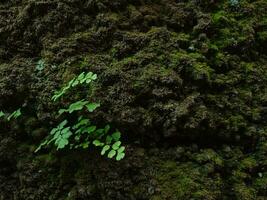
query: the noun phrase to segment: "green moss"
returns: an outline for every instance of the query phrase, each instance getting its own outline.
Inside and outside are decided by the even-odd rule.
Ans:
[[[196,161],[200,163],[200,164],[204,164],[205,163],[210,162],[219,167],[222,167],[223,165],[223,160],[220,155],[217,154],[214,150],[210,149],[204,149],[202,153],[196,154],[196,158],[195,156]]]
[[[257,175],[258,177],[254,179],[253,183],[253,187],[257,190],[259,194],[263,196],[267,196],[267,174],[265,171],[264,173],[260,172]]]
[[[197,169],[192,168],[185,171],[184,172],[185,168],[180,169],[176,164],[175,162],[165,162],[161,168],[165,173],[160,174],[156,177],[159,183],[162,192],[161,193],[161,199],[172,199],[176,198],[179,199],[184,198],[188,198],[192,195],[192,190],[196,190],[197,186],[197,185],[194,181],[194,176],[198,176],[200,174]],[[190,178],[188,175],[186,172],[190,172]],[[193,175],[193,179],[191,178]]]
[[[113,21],[116,22],[118,22],[120,18],[120,15],[117,13],[113,12],[111,13],[107,13],[108,18]]]
[[[236,199],[239,200],[251,200],[256,199],[256,191],[254,189],[243,184],[235,184],[234,186],[234,190],[236,194]]]
[[[73,199],[204,199],[266,199],[266,188],[267,144],[266,139],[267,71],[266,61],[267,35],[266,0],[249,1],[242,0],[237,7],[229,6],[229,1],[161,1],[157,0],[131,1],[122,0],[106,1],[99,0],[85,1],[24,1],[4,1],[0,6],[1,39],[0,58],[0,106],[10,109],[14,106],[22,105],[28,115],[37,116],[23,121],[21,126],[0,127],[0,161],[10,171],[14,168],[13,157],[21,167],[15,173],[20,177],[33,175],[25,186],[21,187],[15,185],[16,176],[6,183],[13,187],[0,187],[0,193],[9,188],[16,199],[48,199],[44,194],[60,193],[50,199],[64,199],[70,190]],[[47,126],[59,120],[54,113],[55,106],[51,101],[52,92],[82,71],[94,71],[99,77],[93,96],[103,105],[92,118],[100,123],[104,120],[113,123],[123,131],[125,141],[129,143],[129,152],[126,160],[118,165],[95,158],[87,162],[79,158],[81,152],[77,152],[72,155],[67,152],[56,154],[63,159],[57,160],[46,154],[35,159],[31,158],[35,145],[44,132],[39,125]],[[61,184],[54,179],[38,182],[39,171],[48,170],[60,174]],[[58,64],[55,68],[46,68],[41,75],[35,73],[35,60],[41,58],[52,64]],[[37,168],[21,171],[26,153],[31,167],[34,162]],[[158,150],[154,157],[150,157],[150,146],[157,146]],[[178,144],[184,144],[181,151],[171,147]],[[6,175],[4,166],[0,179],[5,181]],[[82,92],[73,97],[70,93],[70,98],[83,98]],[[55,182],[51,190],[45,190],[51,183]],[[90,193],[97,193],[102,197],[92,197]],[[147,147],[141,151],[137,150],[137,146]],[[91,157],[86,153],[80,157],[86,158]],[[26,141],[28,145],[19,145]]]
[[[241,162],[240,166],[242,169],[251,170],[257,166],[257,160],[256,162],[255,158],[251,157],[248,157],[243,160]]]
[[[258,33],[258,38],[260,42],[264,44],[267,40],[267,31],[263,31]]]
[[[235,131],[241,130],[239,129],[246,126],[246,122],[243,116],[239,115],[233,116],[235,115],[229,117],[229,118],[226,122],[228,127]]]
[[[198,53],[188,53],[184,51],[181,51],[170,54],[170,67],[179,70],[183,67],[190,77],[195,80],[210,80],[213,70],[205,61],[205,57],[202,55]]]
[[[199,80],[204,79],[210,80],[211,74],[213,72],[213,68],[212,70],[206,63],[196,63],[193,67],[192,71],[192,75],[195,80]]]
[[[225,11],[222,10],[213,14],[212,15],[212,21],[215,27],[221,27],[225,26],[229,24],[229,18],[228,20],[227,15]]]
[[[159,169],[160,169],[156,175],[156,179],[158,183],[159,190],[158,194],[154,195],[151,199],[155,200],[160,199],[189,199],[193,198],[204,199],[216,199],[220,193],[217,188],[220,184],[220,178],[215,178],[212,180],[206,177],[199,171],[199,167],[193,163],[188,162],[188,163],[179,164],[172,161],[168,161],[160,163]]]
[[[58,162],[58,158],[54,155],[51,153],[47,154],[44,154],[36,156],[35,161],[39,163],[40,165],[45,166],[47,167],[57,163]]]

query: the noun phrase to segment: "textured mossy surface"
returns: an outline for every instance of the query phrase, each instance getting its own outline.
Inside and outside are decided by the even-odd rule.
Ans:
[[[0,109],[10,113],[21,106],[23,115],[15,122],[8,123],[0,122],[0,199],[43,200],[65,199],[72,200],[95,199],[114,200],[196,200],[200,199],[211,200],[263,200],[267,198],[267,37],[267,0],[240,0],[235,6],[226,0],[183,1],[167,0],[110,0],[1,0],[0,5]],[[54,91],[82,71],[93,71],[99,77],[92,90],[92,99],[102,102],[101,107],[91,118],[99,125],[110,123],[122,132],[123,141],[126,145],[126,157],[120,163],[103,158],[93,148],[86,151],[63,151],[45,150],[37,155],[33,153],[36,147],[58,121],[55,111],[65,106],[66,101],[54,104],[50,99]],[[71,93],[67,98],[71,100],[83,97],[83,92]],[[45,64],[42,70],[35,69],[39,60],[43,60]]]

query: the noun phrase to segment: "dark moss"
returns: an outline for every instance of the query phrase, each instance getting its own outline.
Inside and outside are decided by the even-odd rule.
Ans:
[[[0,109],[10,112],[22,106],[24,112],[21,120],[0,126],[0,184],[0,199],[114,199],[118,200],[133,199],[266,199],[266,163],[267,77],[266,53],[267,35],[267,4],[265,0],[250,1],[243,0],[234,5],[227,1],[203,1],[147,0],[141,1],[109,0],[63,0],[43,1],[12,0],[0,2]],[[101,108],[90,116],[99,124],[110,123],[120,130],[127,147],[126,159],[118,163],[102,158],[92,150],[88,152],[62,152],[49,155],[45,149],[39,156],[33,155],[34,149],[57,122],[57,109],[66,106],[67,99],[57,103],[51,101],[52,94],[74,76],[83,71],[92,71],[98,74],[98,79],[91,91],[85,94],[81,92],[68,94],[68,99],[78,99],[86,96],[101,102]],[[36,62],[41,59],[45,61],[45,68],[40,71],[36,70]]]

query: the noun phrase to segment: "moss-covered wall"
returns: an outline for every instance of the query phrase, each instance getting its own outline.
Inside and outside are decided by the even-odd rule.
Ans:
[[[186,1],[164,0],[82,0],[9,0],[0,1],[0,110],[10,112],[22,106],[23,115],[17,122],[5,123],[0,121],[0,199],[43,200],[65,199],[72,200],[90,199],[117,200],[181,200],[206,199],[263,200],[267,198],[267,31],[267,0],[250,1],[246,0],[233,1],[223,0],[190,0]],[[50,100],[53,92],[81,71],[94,71],[99,77],[95,85],[92,98],[101,102],[101,108],[93,116],[97,124],[110,123],[120,129],[123,134],[123,142],[127,145],[126,158],[120,162],[111,161],[99,156],[94,150],[67,152],[43,151],[39,155],[32,152],[57,121],[55,112],[65,104],[55,104]],[[36,64],[41,58],[46,63],[42,71],[36,70]],[[69,99],[76,99],[76,95],[70,95]]]

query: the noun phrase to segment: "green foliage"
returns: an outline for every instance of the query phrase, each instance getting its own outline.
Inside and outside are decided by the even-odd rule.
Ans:
[[[121,145],[121,140],[120,142],[121,134],[119,131],[111,132],[110,129],[111,129],[109,125],[107,125],[103,128],[99,128],[91,123],[90,119],[86,118],[81,115],[75,123],[69,123],[66,119],[61,122],[57,127],[52,129],[50,133],[47,137],[39,146],[35,151],[35,152],[39,151],[42,147],[46,146],[52,143],[57,149],[57,150],[66,148],[73,149],[81,148],[86,149],[93,145],[93,146],[102,148],[101,155],[107,155],[108,158],[112,158],[115,157],[117,161],[123,159],[125,155],[125,147]],[[55,101],[57,100],[62,96],[70,89],[80,84],[88,84],[97,79],[97,75],[90,72],[86,74],[83,72],[78,76],[73,79],[64,87],[51,98]],[[64,109],[61,109],[58,111],[59,115],[66,114],[72,114],[76,111],[82,111],[91,113],[97,109],[101,105],[99,103],[91,102],[83,99],[70,104],[68,108]]]
[[[62,96],[69,90],[72,88],[77,86],[78,85],[85,84],[89,84],[93,81],[97,79],[97,75],[92,73],[93,72],[89,72],[86,74],[83,72],[78,76],[69,81],[67,85],[65,86],[60,90],[56,92],[55,93],[52,98],[53,101],[55,101],[59,99]]]
[[[105,155],[107,151],[108,152],[107,154],[108,158],[113,158],[116,154],[116,160],[120,160],[124,158],[125,154],[124,152],[125,148],[124,146],[121,146],[121,143],[120,138],[121,134],[118,130],[111,135],[112,136],[108,135],[106,137],[105,143],[97,143],[99,144],[97,145],[102,147],[101,155]]]
[[[20,115],[21,117],[21,109],[20,108],[18,109],[12,113],[10,114],[6,114],[2,111],[0,111],[0,118],[6,118],[7,121],[9,121],[13,119],[17,119]]]
[[[101,155],[105,155],[107,153],[108,158],[113,158],[117,153],[116,160],[121,160],[125,155],[124,151],[125,147],[121,146],[121,141],[119,141],[122,134],[118,131],[116,131],[111,134],[110,133],[110,127],[111,126],[107,125],[103,128],[98,129],[97,127],[92,124],[91,124],[90,120],[82,117],[80,117],[77,122],[72,128],[75,138],[74,136],[75,141],[79,144],[74,145],[76,144],[71,145],[71,148],[77,148],[81,147],[84,148],[88,148],[91,144],[97,147],[98,147],[102,148]]]
[[[67,123],[67,120],[65,120],[61,122],[57,127],[52,129],[49,136],[47,138],[44,142],[39,145],[39,147],[34,151],[36,152],[40,150],[42,146],[48,145],[53,142],[57,149],[62,149],[67,145],[69,144],[69,139],[72,134],[71,130],[70,132],[70,127],[65,127]]]
[[[71,104],[67,109],[60,109],[59,112],[60,115],[65,112],[70,113],[74,112],[75,111],[82,110],[85,106],[89,112],[93,112],[96,108],[100,107],[100,104],[98,103],[91,103],[88,101],[82,100],[80,100],[76,102]]]
[[[5,113],[1,111],[0,112],[0,118],[5,116]]]
[[[7,119],[9,122],[12,118],[17,119],[20,115],[21,117],[21,110],[19,107],[19,109],[10,114],[7,118]]]
[[[65,148],[68,144],[70,149],[75,149],[80,148],[87,149],[91,145],[102,148],[101,155],[107,154],[107,158],[113,158],[116,154],[116,160],[120,160],[124,158],[125,154],[125,147],[121,146],[121,142],[120,140],[121,134],[119,131],[115,131],[113,134],[109,134],[110,126],[106,125],[103,129],[99,129],[92,124],[90,120],[81,116],[75,124],[71,126],[67,126],[68,121],[66,120],[62,121],[57,127],[52,129],[49,136],[39,146],[34,152],[38,152],[43,146],[50,145],[48,144],[53,143],[57,148],[57,150]]]

